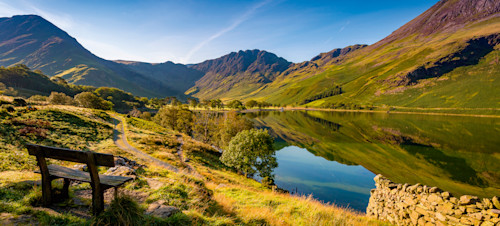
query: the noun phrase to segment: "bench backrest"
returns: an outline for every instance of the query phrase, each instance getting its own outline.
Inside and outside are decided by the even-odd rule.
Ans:
[[[27,148],[30,155],[33,155],[38,157],[55,159],[74,162],[89,164],[89,156],[94,156],[94,161],[96,166],[102,166],[113,167],[115,166],[114,159],[113,155],[107,154],[97,153],[93,152],[92,155],[89,155],[89,151],[83,151],[52,147],[32,144],[26,144]]]

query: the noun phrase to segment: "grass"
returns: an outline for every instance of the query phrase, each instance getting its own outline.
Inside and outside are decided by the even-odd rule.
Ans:
[[[113,201],[103,214],[96,218],[86,218],[67,211],[54,212],[43,208],[39,208],[41,195],[40,188],[33,185],[33,181],[40,180],[40,175],[32,173],[36,166],[36,161],[26,153],[22,145],[27,142],[34,142],[71,148],[86,148],[96,151],[124,156],[137,161],[141,164],[149,164],[130,153],[118,149],[112,139],[112,126],[108,112],[70,107],[50,106],[35,112],[24,112],[20,111],[2,116],[2,131],[9,131],[0,134],[1,147],[2,169],[0,173],[0,212],[8,213],[3,221],[7,222],[28,223],[26,219],[45,225],[136,225],[140,224],[153,225],[260,225],[264,224],[273,225],[307,224],[312,222],[318,225],[374,225],[385,224],[346,209],[324,204],[306,197],[299,197],[273,192],[254,180],[247,178],[224,166],[219,159],[220,153],[209,145],[193,140],[188,136],[164,129],[151,122],[133,118],[127,120],[126,129],[129,141],[139,149],[181,168],[186,165],[177,156],[176,151],[179,146],[178,134],[184,142],[182,149],[186,158],[192,159],[189,163],[199,173],[200,177],[182,171],[177,173],[151,165],[137,172],[138,178],[121,189],[127,194],[140,194],[145,197],[142,201],[134,197],[123,197]],[[167,219],[162,219],[143,214],[150,204],[160,201],[183,210]],[[48,131],[45,138],[25,136],[16,133],[17,129],[28,125],[38,127],[45,126]],[[91,188],[86,184],[70,187],[70,194]],[[72,163],[51,161],[71,167]],[[60,204],[71,208],[71,201]],[[54,187],[60,187],[60,182],[55,182]],[[11,143],[15,138],[19,141]]]

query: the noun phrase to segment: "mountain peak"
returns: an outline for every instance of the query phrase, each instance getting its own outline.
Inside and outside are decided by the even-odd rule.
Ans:
[[[441,0],[429,9],[388,36],[374,46],[378,46],[416,34],[422,36],[427,36],[435,33],[446,32],[453,32],[463,27],[467,24],[484,20],[492,17],[499,16],[500,12],[500,1],[496,0]]]
[[[206,73],[210,72],[222,74],[233,74],[241,72],[261,73],[264,74],[284,71],[292,63],[272,53],[261,50],[255,49],[253,50],[242,50],[228,54],[219,58],[205,61],[201,63],[191,66],[192,68]]]

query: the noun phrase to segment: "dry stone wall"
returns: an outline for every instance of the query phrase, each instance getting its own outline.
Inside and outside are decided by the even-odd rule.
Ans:
[[[498,197],[488,198],[479,198],[474,196],[466,195],[459,197],[453,197],[449,192],[443,191],[436,187],[430,187],[418,184],[412,185],[394,183],[381,175],[377,175],[374,179],[377,188],[371,190],[371,195],[367,209],[367,215],[399,225],[479,225],[500,226],[500,202]]]

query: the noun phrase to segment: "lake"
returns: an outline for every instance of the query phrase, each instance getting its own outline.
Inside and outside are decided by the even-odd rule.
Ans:
[[[258,128],[266,128],[275,139],[275,145],[278,167],[274,169],[275,182],[279,187],[300,195],[310,195],[319,200],[365,212],[370,193],[374,186],[373,176],[381,174],[397,183],[422,184],[438,187],[457,196],[467,194],[485,197],[500,196],[500,119],[494,118],[418,115],[414,114],[372,113],[311,111],[263,111],[244,114],[253,120]]]

